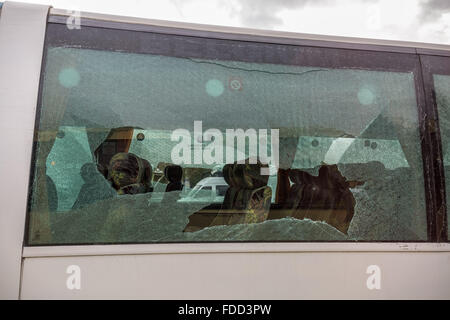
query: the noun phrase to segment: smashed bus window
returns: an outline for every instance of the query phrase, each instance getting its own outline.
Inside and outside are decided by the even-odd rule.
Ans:
[[[30,245],[59,244],[257,241],[423,241],[427,239],[427,230],[422,161],[414,78],[412,71],[401,71],[340,67],[340,55],[316,47],[317,54],[306,48],[154,34],[148,34],[150,46],[142,39],[139,49],[127,48],[123,50],[95,47],[98,34],[88,27],[78,31],[89,39],[90,45],[76,42],[50,41],[58,26],[50,26],[40,104],[40,113],[32,177],[28,241]],[[303,65],[295,59],[302,55],[323,61],[316,65]]]

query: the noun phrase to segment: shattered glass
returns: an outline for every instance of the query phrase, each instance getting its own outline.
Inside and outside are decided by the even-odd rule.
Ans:
[[[440,129],[442,142],[443,153],[445,174],[446,196],[446,202],[450,204],[450,147],[449,149],[450,140],[450,76],[444,75],[434,75],[434,85],[436,94],[436,98],[439,116]],[[449,221],[450,210],[447,209],[447,221]],[[448,228],[448,236],[450,239],[450,228]]]
[[[49,47],[47,57],[42,98],[40,125],[32,192],[30,230],[30,244],[134,243],[244,241],[366,241],[399,240],[418,241],[427,239],[423,173],[413,73],[388,72],[348,69],[330,69],[230,61],[206,60],[61,47]],[[354,212],[346,234],[325,221],[308,218],[298,219],[288,215],[256,223],[219,225],[210,224],[215,215],[224,212],[225,194],[217,195],[223,183],[213,179],[222,176],[225,164],[183,164],[182,190],[166,192],[171,182],[166,177],[165,168],[172,164],[171,152],[178,142],[171,139],[172,132],[180,128],[189,131],[194,146],[193,121],[202,121],[203,130],[214,128],[225,134],[227,129],[279,129],[279,167],[272,171],[265,186],[271,190],[269,218],[272,212],[284,212],[281,170],[301,170],[316,178],[322,166],[335,164],[347,183],[355,201]],[[101,152],[115,152],[119,149],[148,161],[151,167],[151,191],[119,194],[99,164]],[[198,202],[190,192],[198,185],[207,183]],[[250,151],[246,148],[243,157],[248,157]],[[118,134],[116,128],[126,128]],[[274,152],[269,144],[268,153]]]

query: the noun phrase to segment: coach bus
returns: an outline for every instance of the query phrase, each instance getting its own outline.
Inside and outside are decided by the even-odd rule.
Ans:
[[[325,36],[181,23],[63,10],[47,6],[4,1],[0,9],[0,131],[1,135],[0,186],[0,297],[4,299],[441,299],[450,299],[450,252],[447,203],[450,183],[450,46],[446,45]]]

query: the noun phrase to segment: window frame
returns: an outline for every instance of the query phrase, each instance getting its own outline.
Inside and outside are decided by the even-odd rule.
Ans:
[[[337,41],[304,39],[209,31],[165,26],[87,18],[81,17],[81,30],[67,30],[66,25],[67,16],[50,13],[47,24],[39,90],[35,131],[39,130],[39,118],[42,95],[42,86],[48,46],[63,45],[68,42],[72,45],[79,45],[87,49],[91,49],[137,53],[152,53],[142,40],[157,37],[180,40],[199,39],[207,43],[216,42],[222,43],[245,44],[253,48],[249,55],[255,54],[260,48],[282,48],[303,50],[303,54],[287,63],[282,61],[283,57],[279,57],[277,61],[270,61],[270,57],[262,55],[248,59],[249,51],[237,61],[271,63],[309,67],[340,68],[349,68],[361,70],[395,72],[413,72],[414,80],[423,165],[425,203],[427,226],[427,239],[419,242],[438,242],[447,241],[446,224],[444,237],[438,236],[436,230],[436,218],[442,216],[442,209],[446,218],[445,192],[442,198],[443,168],[438,167],[443,154],[439,154],[440,136],[434,132],[426,119],[435,118],[436,112],[426,100],[426,86],[423,82],[424,78],[421,59],[416,48],[405,46],[354,43]],[[28,208],[24,242],[26,246],[44,246],[29,244],[28,237],[31,191],[33,176],[29,183]],[[323,58],[333,54],[339,58],[338,66]],[[97,33],[98,37],[84,38],[83,29]],[[380,242],[412,242],[407,240],[383,241],[368,241],[358,240],[357,242],[375,243]],[[32,173],[34,171],[35,144],[33,145]],[[293,241],[310,243],[315,242],[340,242],[338,241]],[[186,54],[174,48],[174,56]],[[429,54],[433,49],[422,49]],[[109,32],[110,37],[101,36]],[[316,53],[327,52],[322,56]],[[58,244],[48,244],[52,246],[61,246]],[[218,58],[216,54],[213,58]]]
[[[433,162],[436,191],[434,195],[438,210],[430,218],[434,224],[432,237],[436,238],[436,242],[448,242],[448,219],[446,199],[445,173],[440,126],[433,75],[445,75],[450,76],[450,56],[444,55],[440,52],[436,55],[430,55],[430,51],[422,51],[427,54],[419,54],[421,62],[423,75],[423,81],[428,119],[426,123],[429,132],[432,137],[432,144],[430,147],[430,152],[433,152]]]

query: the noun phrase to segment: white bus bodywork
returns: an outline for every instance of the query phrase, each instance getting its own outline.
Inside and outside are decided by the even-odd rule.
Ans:
[[[112,298],[163,299],[378,299],[450,299],[450,243],[200,243],[113,245],[25,247],[23,239],[26,226],[27,201],[36,111],[46,26],[48,14],[66,16],[68,12],[45,6],[5,2],[1,12],[0,29],[0,124],[2,157],[0,161],[0,175],[2,179],[0,186],[1,203],[0,226],[0,299],[79,299]],[[247,34],[288,39],[323,40],[346,43],[428,49],[450,51],[450,46],[332,37],[199,25],[82,13],[83,18],[210,31],[226,34],[243,35]],[[80,267],[80,289],[70,289],[67,285],[68,277],[67,268],[73,265]],[[380,289],[368,287],[368,267],[374,265],[380,268]]]

